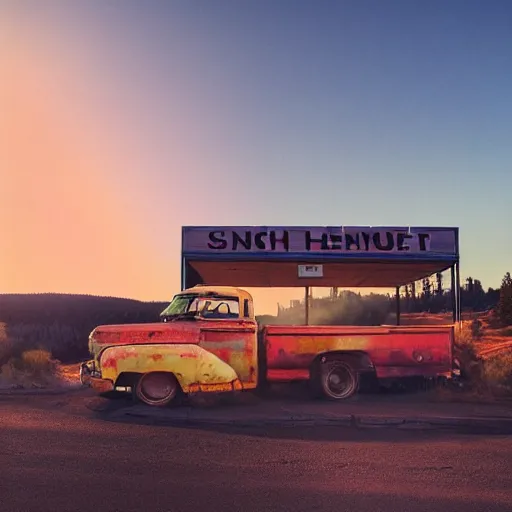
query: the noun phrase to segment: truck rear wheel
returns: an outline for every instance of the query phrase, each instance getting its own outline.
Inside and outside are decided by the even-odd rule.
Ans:
[[[141,375],[133,389],[134,394],[136,399],[141,402],[152,406],[163,407],[168,405],[175,400],[180,390],[179,384],[176,378],[173,374],[165,372],[152,372]]]
[[[357,393],[359,385],[359,376],[358,372],[354,370],[348,362],[341,360],[334,360],[322,364],[320,370],[317,375],[319,379],[319,387],[325,397],[334,400],[342,400],[350,397]]]

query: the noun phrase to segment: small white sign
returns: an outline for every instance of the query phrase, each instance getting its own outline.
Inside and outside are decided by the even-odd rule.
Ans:
[[[298,265],[298,278],[323,278],[323,265]]]

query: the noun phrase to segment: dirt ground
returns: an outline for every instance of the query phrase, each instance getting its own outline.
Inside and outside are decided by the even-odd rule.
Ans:
[[[3,510],[11,512],[124,511],[186,512],[199,510],[282,511],[306,512],[336,510],[392,512],[489,512],[510,510],[512,499],[512,445],[508,436],[463,435],[451,432],[404,431],[378,428],[361,430],[341,427],[281,427],[239,428],[220,426],[190,428],[119,421],[106,417],[100,408],[113,406],[94,396],[89,391],[68,392],[62,396],[0,396],[0,492]]]

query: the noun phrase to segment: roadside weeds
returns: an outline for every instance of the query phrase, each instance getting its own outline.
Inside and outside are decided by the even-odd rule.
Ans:
[[[12,354],[0,368],[0,390],[43,390],[47,391],[73,387],[78,381],[75,375],[71,375],[60,365],[59,361],[52,358],[50,352],[40,349],[34,349],[25,351],[18,355]]]
[[[495,350],[485,351],[480,355],[477,349],[477,344],[483,334],[480,323],[473,321],[464,321],[456,331],[456,336],[454,350],[456,359],[459,363],[461,375],[461,386],[459,390],[452,390],[451,394],[454,401],[495,403],[505,401],[512,401],[512,353],[507,350]],[[440,393],[440,398],[449,399],[450,393]]]

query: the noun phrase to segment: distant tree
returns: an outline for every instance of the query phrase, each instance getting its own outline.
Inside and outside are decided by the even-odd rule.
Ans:
[[[504,277],[501,285],[500,294],[497,311],[501,322],[505,325],[512,325],[512,278],[510,272],[507,272]]]
[[[426,299],[429,299],[431,295],[431,287],[430,280],[427,276],[427,278],[424,278],[422,282],[423,294]]]
[[[485,294],[482,284],[480,280],[475,279],[473,283],[473,291],[476,295],[480,295]]]
[[[489,287],[486,293],[486,307],[489,307],[494,308],[497,304],[499,301],[500,289],[494,289],[490,287]]]
[[[437,273],[436,276],[436,291],[437,295],[442,295],[443,293],[443,282],[442,273]]]

